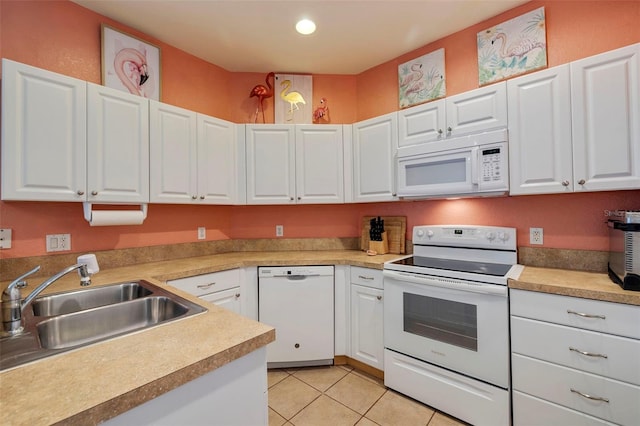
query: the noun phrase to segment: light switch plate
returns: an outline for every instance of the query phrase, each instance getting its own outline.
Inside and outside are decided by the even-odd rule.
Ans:
[[[10,229],[0,229],[0,249],[10,249],[12,245],[12,230]]]
[[[50,235],[46,235],[46,251],[48,252],[67,251],[71,250],[70,234],[52,234]]]
[[[199,240],[203,240],[206,239],[206,228],[204,227],[198,227],[197,231],[198,233],[198,238]]]

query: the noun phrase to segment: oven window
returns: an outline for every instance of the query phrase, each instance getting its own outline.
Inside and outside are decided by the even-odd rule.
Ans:
[[[403,309],[404,331],[409,333],[472,350],[477,352],[477,306],[469,304],[408,293],[403,293]]]

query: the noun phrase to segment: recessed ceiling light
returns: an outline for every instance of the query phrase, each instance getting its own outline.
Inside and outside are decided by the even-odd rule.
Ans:
[[[300,34],[307,35],[311,34],[316,31],[316,26],[314,22],[308,19],[303,19],[299,21],[298,21],[296,25],[296,29]]]

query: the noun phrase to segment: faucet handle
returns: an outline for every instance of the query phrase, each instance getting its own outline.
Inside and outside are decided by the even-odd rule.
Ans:
[[[22,275],[16,279],[11,283],[9,285],[6,289],[10,291],[14,288],[22,288],[26,286],[26,283],[25,278],[37,272],[41,269],[41,265],[39,265],[35,267],[35,268],[28,272]]]

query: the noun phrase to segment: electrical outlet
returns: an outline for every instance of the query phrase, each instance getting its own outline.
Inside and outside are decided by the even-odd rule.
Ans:
[[[46,235],[46,251],[48,252],[67,251],[71,250],[71,241],[70,234],[54,234],[50,235]]]
[[[535,245],[542,245],[543,243],[543,228],[530,228],[530,244]]]
[[[284,233],[284,230],[283,225],[276,225],[276,237],[282,237]]]
[[[204,227],[198,227],[197,231],[198,237],[199,240],[203,240],[206,239],[206,228]]]

